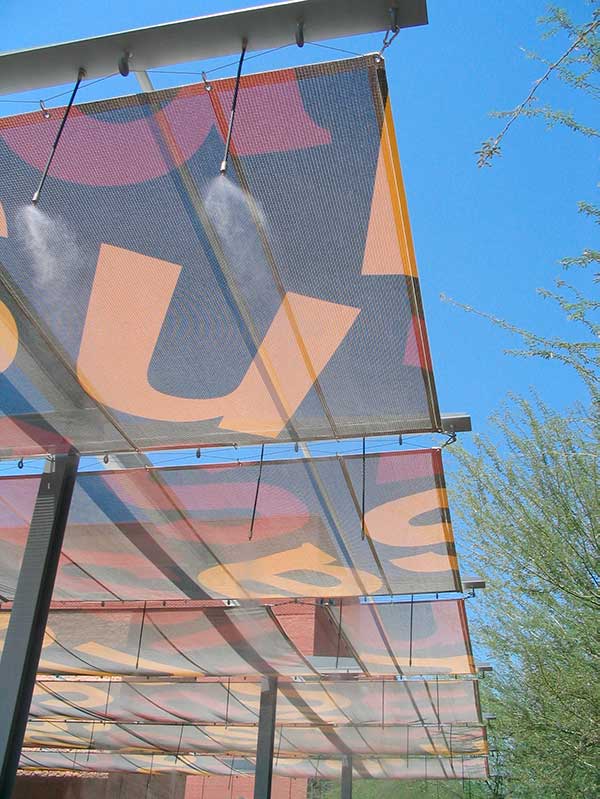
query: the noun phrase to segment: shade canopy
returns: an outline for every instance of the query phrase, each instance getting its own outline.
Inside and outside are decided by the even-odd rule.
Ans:
[[[22,768],[87,771],[253,774],[261,690],[277,703],[274,772],[287,776],[340,778],[342,759],[352,754],[354,776],[399,779],[487,777],[487,749],[463,600],[421,597],[461,589],[439,449],[355,455],[342,445],[335,457],[292,456],[289,443],[442,430],[383,62],[377,55],[242,77],[227,174],[219,174],[235,83],[229,79],[73,106],[38,204],[30,203],[63,117],[63,109],[0,119],[0,457],[56,453],[119,453],[126,468],[77,475],[21,760]],[[41,477],[0,478],[0,647],[4,640],[18,578],[31,524],[45,509]],[[143,450],[283,442],[290,457],[260,460],[216,466],[156,468]],[[285,608],[305,604],[314,624],[305,636]]]
[[[242,77],[228,175],[218,175],[234,85],[231,79],[126,97],[74,106],[66,126],[38,207],[30,202],[62,118],[61,109],[0,119],[0,371],[2,376],[0,442],[7,455],[66,450],[71,443],[82,452],[240,442],[287,441],[440,429],[418,280],[382,59],[369,56]]]
[[[69,752],[36,750],[23,752],[21,767],[29,769],[44,769],[91,772],[113,771],[128,773],[148,773],[177,772],[187,774],[211,773],[218,774],[254,774],[255,758],[245,757],[232,758],[184,754],[174,755],[97,753],[93,751]],[[358,758],[353,759],[353,778],[406,779],[484,779],[488,777],[487,758],[477,757],[431,758],[427,757],[381,758]],[[313,778],[340,779],[342,765],[340,759],[279,757],[274,759],[273,772],[283,776]]]
[[[409,675],[414,674],[474,674],[476,670],[472,653],[465,609],[464,600],[447,600],[396,602],[376,602],[365,604],[356,599],[349,599],[327,609],[343,632],[345,640],[349,643],[365,671],[375,674]]]
[[[317,644],[313,654],[302,655],[300,646],[287,636],[281,621],[269,607],[209,608],[188,607],[172,608],[159,607],[130,609],[118,605],[93,609],[70,608],[50,611],[39,666],[41,674],[105,675],[236,676],[261,674],[266,675],[313,676],[318,673],[348,672],[375,675],[421,674],[426,675],[463,674],[475,672],[462,600],[414,602],[412,627],[410,621],[412,603],[362,604],[349,599],[326,609],[332,620],[326,649],[321,652]],[[8,624],[9,612],[0,612],[0,646]]]
[[[256,726],[221,725],[204,727],[200,725],[136,723],[131,724],[96,721],[87,722],[58,720],[48,721],[31,720],[28,725],[25,738],[25,746],[64,747],[122,752],[143,752],[246,753],[251,755],[256,751],[258,731]],[[417,755],[430,756],[483,755],[488,753],[484,727],[479,726],[454,728],[450,725],[426,726],[364,726],[320,727],[316,726],[290,727],[284,725],[277,728],[276,747],[281,754],[308,755],[339,755],[348,754],[363,756],[375,755],[396,756]]]
[[[31,718],[40,720],[89,719],[130,722],[257,725],[259,712],[260,684],[256,682],[158,681],[139,679],[67,680],[38,678],[31,706]],[[477,681],[451,679],[415,680],[362,680],[315,682],[278,682],[276,724],[281,725],[389,725],[424,724],[428,725],[477,724],[481,722]]]
[[[254,674],[315,675],[315,671],[286,636],[268,608],[162,608],[129,610],[117,608],[58,610],[50,612],[38,669],[41,674],[92,674],[198,676],[207,674],[228,676]],[[0,643],[8,623],[8,613],[0,613]]]
[[[78,475],[54,595],[57,600],[91,601],[208,598],[326,597],[458,590],[460,586],[440,452],[434,449],[383,454],[244,463],[237,465],[160,469],[138,469]],[[40,477],[0,478],[0,595],[13,596]]]

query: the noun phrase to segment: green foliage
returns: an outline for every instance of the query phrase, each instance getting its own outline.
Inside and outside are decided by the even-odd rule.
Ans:
[[[600,603],[599,431],[598,418],[588,418],[581,407],[569,419],[554,412],[538,398],[534,403],[514,398],[512,407],[492,420],[504,443],[501,452],[490,438],[477,438],[475,455],[458,449],[461,470],[455,480],[454,515],[461,518],[469,565],[487,578],[488,590],[469,609],[476,640],[486,648],[495,665],[495,675],[483,684],[486,707],[498,717],[492,726],[492,745],[500,751],[499,776],[506,775],[504,795],[514,797],[597,797],[600,793],[600,685],[596,679],[600,658],[598,618]]]
[[[353,799],[481,799],[492,796],[486,787],[476,782],[465,781],[464,787],[462,781],[447,781],[433,780],[410,781],[353,780]],[[317,787],[312,797],[310,785],[307,795],[309,799],[340,799],[340,787],[337,783],[326,781],[322,787],[322,795]]]

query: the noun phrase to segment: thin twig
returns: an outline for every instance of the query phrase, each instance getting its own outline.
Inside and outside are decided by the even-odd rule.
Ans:
[[[492,158],[500,153],[500,143],[506,135],[511,126],[531,103],[540,85],[546,81],[550,76],[586,38],[589,34],[594,32],[600,25],[600,18],[588,24],[581,32],[577,38],[561,56],[558,60],[549,65],[544,75],[535,81],[529,94],[510,115],[509,119],[497,137],[489,139],[483,143],[481,149],[476,151],[478,158],[477,167],[490,166]]]

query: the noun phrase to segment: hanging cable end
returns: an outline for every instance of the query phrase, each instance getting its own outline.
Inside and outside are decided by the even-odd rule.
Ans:
[[[225,159],[221,162],[220,169],[220,174],[224,175],[227,171],[228,163],[227,164],[227,159]]]
[[[40,195],[40,191],[41,190],[37,189],[32,198],[31,203],[32,205],[36,206],[39,200]]]

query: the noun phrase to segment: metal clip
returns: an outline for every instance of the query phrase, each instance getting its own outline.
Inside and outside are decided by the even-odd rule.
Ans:
[[[206,91],[209,92],[213,89],[207,77],[207,75],[205,71],[201,71],[201,75]]]
[[[390,7],[389,11],[390,15],[390,26],[386,32],[383,41],[380,51],[376,54],[375,59],[377,63],[380,63],[383,57],[383,53],[392,43],[400,31],[400,27],[398,21],[398,7]]]

